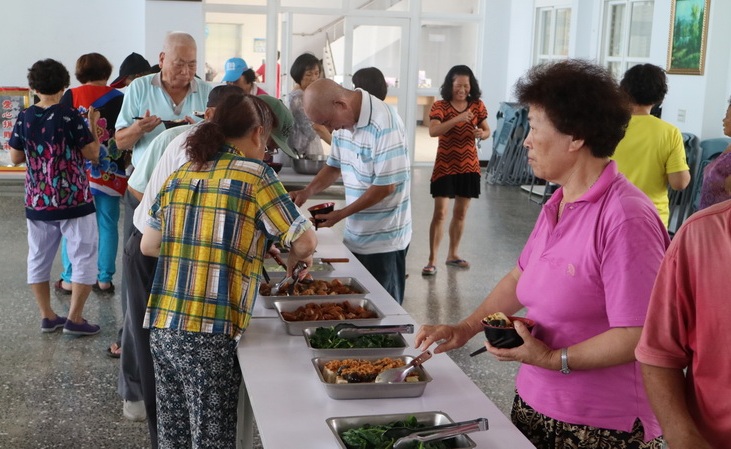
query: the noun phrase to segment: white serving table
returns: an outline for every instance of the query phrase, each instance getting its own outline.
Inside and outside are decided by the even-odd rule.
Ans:
[[[322,272],[323,276],[344,278],[351,277],[356,279],[370,292],[366,297],[373,302],[384,315],[408,314],[390,295],[344,245],[340,236],[330,228],[321,228],[316,231],[318,242],[315,257],[334,258],[348,258],[350,263],[332,263],[334,270],[330,272]],[[262,301],[256,301],[251,315],[256,318],[266,317],[279,318],[275,309],[265,309]]]
[[[338,448],[337,440],[326,423],[326,418],[349,416],[440,411],[459,421],[484,417],[489,420],[489,430],[468,435],[476,442],[478,448],[502,448],[519,449],[535,448],[513,425],[508,419],[446,354],[437,354],[424,365],[433,380],[427,386],[423,396],[416,398],[338,400],[328,397],[311,361],[314,357],[301,336],[290,336],[275,311],[256,306],[252,319],[238,347],[238,357],[243,376],[239,405],[239,425],[237,448],[243,449],[253,448],[253,419],[255,418],[264,449],[319,449]],[[380,285],[341,243],[340,238],[330,229],[317,230],[319,242],[316,255],[320,257],[349,257],[351,262],[334,264],[333,276],[357,278],[370,292],[368,296],[385,315],[382,324],[416,324],[408,314]],[[414,335],[404,335],[413,348]],[[419,351],[411,348],[405,354],[416,356]]]

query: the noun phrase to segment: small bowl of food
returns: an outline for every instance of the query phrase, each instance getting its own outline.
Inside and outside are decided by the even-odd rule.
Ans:
[[[523,323],[531,330],[536,325],[534,321],[526,318],[514,316],[506,316],[503,312],[498,312],[485,317],[482,321],[486,338],[491,345],[498,348],[512,348],[520,346],[524,343],[523,339],[519,336],[513,325],[514,322],[519,321]]]
[[[188,122],[184,119],[178,119],[176,120],[164,120],[162,121],[167,130],[168,129],[179,126],[188,124]]]
[[[326,220],[317,219],[317,215],[322,214],[326,214],[331,212],[334,210],[335,202],[325,202],[327,203],[322,203],[308,208],[308,210],[312,216],[314,220],[316,228],[318,224],[323,222]]]

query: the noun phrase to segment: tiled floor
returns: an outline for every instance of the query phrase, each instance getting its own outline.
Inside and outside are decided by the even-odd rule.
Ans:
[[[121,401],[116,393],[118,361],[108,358],[104,349],[114,340],[121,321],[120,293],[110,297],[90,296],[85,311],[87,319],[102,326],[102,332],[95,337],[73,338],[60,333],[42,335],[39,331],[39,313],[26,282],[25,267],[27,251],[26,228],[22,204],[22,185],[0,180],[0,246],[4,262],[0,266],[0,448],[140,448],[149,446],[145,424],[128,421],[121,416]],[[512,268],[539,212],[539,205],[528,200],[527,194],[516,187],[486,186],[482,196],[471,204],[460,255],[473,265],[467,270],[447,266],[440,262],[436,276],[422,278],[421,269],[428,257],[428,233],[433,203],[427,192],[431,168],[419,167],[414,169],[412,190],[414,231],[407,262],[408,277],[404,307],[420,322],[455,322],[472,311],[501,277]],[[472,359],[467,355],[482,344],[478,336],[463,348],[453,351],[450,355],[504,412],[509,411],[516,365],[497,362],[485,355]],[[68,299],[55,296],[51,304],[62,314],[68,309]],[[446,242],[445,238],[439,261],[446,259]],[[60,267],[57,260],[53,273],[54,278],[59,275]],[[114,280],[119,283],[119,273]]]

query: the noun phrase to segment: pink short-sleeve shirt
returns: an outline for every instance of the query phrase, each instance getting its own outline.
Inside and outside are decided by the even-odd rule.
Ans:
[[[545,205],[518,261],[522,274],[517,287],[518,298],[527,309],[527,317],[537,321],[532,334],[552,348],[562,348],[576,344],[616,327],[641,327],[644,323],[651,290],[657,271],[669,242],[669,238],[652,202],[617,170],[616,163],[611,161],[595,184],[576,202],[566,204],[561,219],[557,222],[557,211],[564,193],[560,188]],[[564,422],[625,431],[630,431],[636,419],[640,419],[644,426],[646,438],[650,439],[660,435],[660,428],[651,410],[643,388],[639,364],[635,362],[622,365],[585,371],[575,370],[570,375],[529,365],[521,365],[516,382],[518,393],[529,405],[542,414]]]

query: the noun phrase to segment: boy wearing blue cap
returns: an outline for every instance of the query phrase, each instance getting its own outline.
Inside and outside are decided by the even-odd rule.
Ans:
[[[247,94],[259,96],[260,95],[268,95],[267,92],[262,89],[255,84],[257,76],[253,69],[248,66],[244,59],[236,57],[228,59],[224,65],[225,73],[221,81],[231,85],[235,85],[239,87]]]

